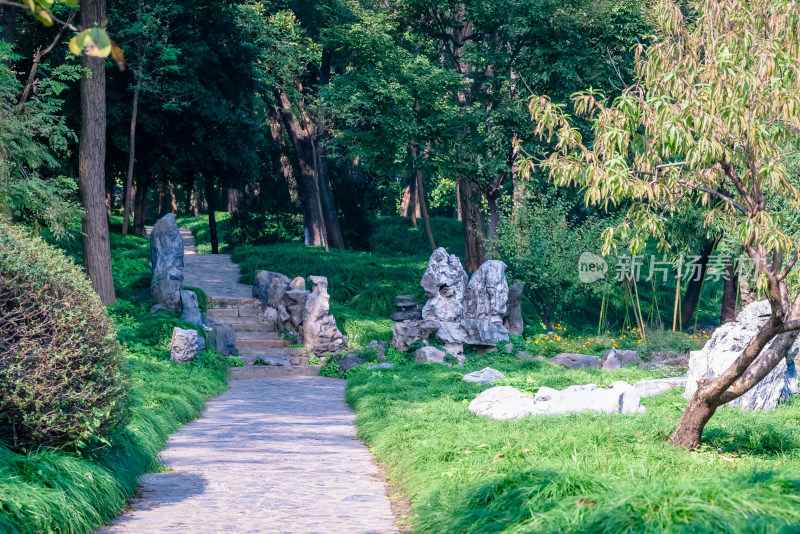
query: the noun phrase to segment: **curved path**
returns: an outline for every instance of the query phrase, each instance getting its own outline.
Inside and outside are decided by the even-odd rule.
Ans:
[[[150,474],[143,476],[140,496],[133,501],[131,510],[103,533],[235,533],[294,534],[323,533],[372,534],[397,532],[384,485],[370,452],[356,437],[353,414],[343,400],[345,381],[318,377],[288,377],[233,381],[230,390],[209,403],[203,417],[188,424],[171,437],[161,457],[171,472]]]

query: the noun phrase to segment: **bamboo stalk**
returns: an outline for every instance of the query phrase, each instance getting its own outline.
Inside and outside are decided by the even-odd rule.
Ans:
[[[682,262],[679,262],[678,267],[677,279],[676,284],[676,289],[674,310],[673,321],[673,333],[677,332],[676,331],[676,327],[678,319],[678,313],[680,297],[681,274]]]

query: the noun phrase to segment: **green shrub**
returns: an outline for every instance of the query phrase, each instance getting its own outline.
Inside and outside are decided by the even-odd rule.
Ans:
[[[230,222],[225,231],[224,241],[231,246],[242,245],[261,245],[282,242],[300,241],[304,233],[302,215],[285,213],[271,213],[264,211],[248,211],[242,210],[235,212],[231,215]]]
[[[90,285],[83,271],[76,266],[60,251],[37,238],[29,237],[24,230],[0,221],[0,435],[12,449],[27,449],[42,445],[63,448],[81,447],[95,440],[103,440],[125,417],[125,398],[127,383],[121,348],[116,338],[112,321]]]
[[[227,358],[228,362],[229,367],[244,367],[244,362],[241,358],[233,357],[229,357]],[[261,364],[257,364],[259,365],[263,365],[263,363]]]

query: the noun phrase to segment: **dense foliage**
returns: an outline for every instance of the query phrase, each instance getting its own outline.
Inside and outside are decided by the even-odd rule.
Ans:
[[[63,448],[75,448],[106,441],[110,433],[126,419],[126,374],[121,350],[112,321],[80,269],[59,250],[0,220],[0,432],[13,449],[26,450],[42,445]]]

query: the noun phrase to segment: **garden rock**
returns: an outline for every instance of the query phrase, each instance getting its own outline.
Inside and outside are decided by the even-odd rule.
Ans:
[[[608,371],[615,371],[621,369],[622,366],[620,362],[617,358],[615,354],[611,353],[604,361],[601,358],[602,365],[602,369]]]
[[[150,234],[150,262],[152,270],[151,291],[152,296],[157,303],[175,311],[180,310],[180,293],[183,280],[184,257],[184,245],[174,215],[170,212],[156,222]]]
[[[460,321],[464,315],[463,301],[468,281],[468,276],[457,256],[448,254],[445,249],[440,247],[434,251],[429,261],[428,267],[421,280],[421,285],[425,291],[428,300],[422,311],[423,318],[441,321]]]
[[[532,415],[560,415],[590,411],[610,414],[615,413],[623,414],[646,413],[645,408],[641,406],[640,395],[634,387],[623,381],[618,381],[605,388],[599,388],[595,384],[571,386],[561,391],[541,386],[535,397],[538,412]]]
[[[296,331],[302,335],[303,332],[302,327],[303,326],[305,310],[310,293],[305,290],[290,290],[283,293],[282,302],[283,307],[289,315],[289,320]]]
[[[386,360],[386,350],[390,344],[385,341],[372,340],[367,344],[367,350],[376,351],[378,360]]]
[[[415,357],[415,361],[427,363],[444,363],[445,352],[435,347],[429,346],[422,347],[416,351]]]
[[[483,368],[485,369],[467,374],[462,378],[463,381],[479,383],[490,384],[498,380],[502,380],[506,378],[502,373],[490,367]]]
[[[394,364],[389,362],[384,362],[372,365],[366,367],[366,369],[370,370],[387,369],[392,369],[394,366]]]
[[[419,305],[414,297],[410,295],[398,295],[395,300],[395,306],[401,310],[405,310],[415,308],[419,306]]]
[[[634,383],[633,386],[637,391],[642,399],[660,394],[676,388],[685,388],[687,381],[687,377],[672,377],[670,378],[666,378],[646,380],[641,380]]]
[[[571,353],[562,353],[550,358],[550,362],[564,366],[572,369],[589,368],[601,368],[600,357],[594,356]]]
[[[641,405],[639,394],[631,385],[621,381],[604,388],[598,388],[595,384],[571,386],[561,391],[545,387],[540,388],[535,397],[524,393],[515,388],[507,386],[498,386],[486,390],[470,403],[469,410],[476,415],[482,415],[501,420],[515,419],[529,415],[535,416],[546,415],[561,415],[591,411],[591,412],[628,414],[647,413]]]
[[[484,416],[499,420],[517,419],[534,413],[536,409],[533,396],[510,386],[495,386],[484,391],[469,404],[468,410],[475,415]]]
[[[185,290],[181,290],[180,295],[181,295],[182,313],[181,319],[184,321],[197,326],[201,326],[203,322],[199,307],[197,295],[193,291]]]
[[[509,354],[513,354],[514,348],[514,347],[513,343],[507,343],[504,347],[504,351]]]
[[[737,317],[736,321],[727,323],[719,327],[701,350],[690,352],[689,369],[684,397],[688,399],[696,392],[698,379],[714,379],[727,369],[735,361],[770,315],[770,305],[766,299],[746,306]],[[797,353],[798,343],[796,342],[790,351],[790,356],[780,362],[762,381],[740,397],[727,404],[745,409],[760,410],[774,409],[779,403],[786,400],[793,394],[798,393],[798,377],[793,356]]]
[[[339,367],[341,375],[352,369],[367,362],[362,358],[353,356],[349,356],[336,361],[336,363]]]
[[[605,365],[607,360],[612,356],[616,359],[620,366],[620,367],[637,364],[641,362],[641,358],[636,351],[632,350],[609,349],[602,355],[601,362],[603,369],[606,369]]]
[[[422,340],[426,340],[430,335],[438,330],[440,326],[440,322],[433,320],[419,320],[417,321],[403,321],[394,323],[393,328],[393,336],[391,346],[396,349],[402,351],[408,351],[413,343]]]
[[[221,355],[226,356],[233,354],[236,348],[236,334],[235,327],[231,324],[223,323],[212,320],[206,320],[206,326],[211,329],[212,333],[213,344],[215,351]]]
[[[277,323],[279,316],[278,310],[273,307],[269,306],[264,309],[262,316],[264,323]]]
[[[302,327],[305,345],[307,350],[314,353],[337,352],[346,345],[346,339],[339,330],[334,317],[328,314],[330,297],[327,291],[328,283],[327,278],[319,276],[309,276],[310,280],[313,285],[313,290],[307,299],[303,317]]]
[[[465,316],[474,319],[480,319],[495,323],[502,327],[502,319],[506,314],[509,289],[505,276],[506,264],[497,260],[488,260],[481,265],[469,281],[466,289],[464,302]]]
[[[306,280],[302,277],[295,277],[289,284],[290,290],[301,290],[306,291]]]
[[[522,335],[524,326],[521,308],[521,299],[524,288],[524,284],[520,283],[515,283],[509,287],[508,293],[506,314],[503,318],[503,325],[508,331],[510,335]]]
[[[500,324],[490,320],[469,318],[462,321],[462,327],[466,334],[464,342],[471,345],[488,346],[494,347],[502,341],[508,341],[508,331]]]
[[[278,280],[284,288],[289,285],[290,281],[284,274],[263,270],[257,270],[254,275],[252,290],[253,297],[258,299],[265,303],[277,308],[278,300],[270,300],[272,296],[270,292],[271,287],[274,280]]]
[[[179,363],[184,363],[192,360],[195,356],[203,351],[205,347],[205,339],[195,330],[188,330],[174,327],[170,347],[170,360]]]

